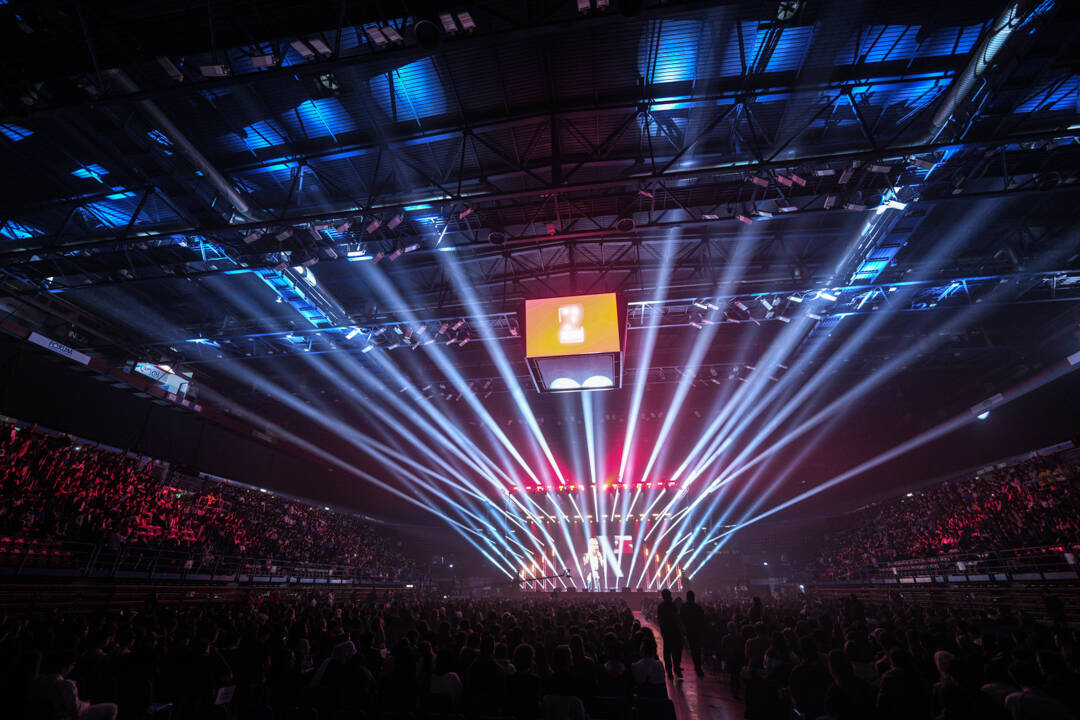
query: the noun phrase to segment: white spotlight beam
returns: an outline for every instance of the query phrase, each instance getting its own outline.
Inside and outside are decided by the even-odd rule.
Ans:
[[[880,465],[970,424],[978,422],[975,415],[966,410],[952,418],[843,473],[836,476],[801,494],[741,523],[724,535],[730,535],[738,530],[765,519],[785,509],[860,475]],[[1056,363],[1042,372],[1003,392],[995,407],[999,407],[1057,380],[1080,368],[1080,357],[1071,356]],[[697,573],[715,553],[716,548],[694,570],[690,577]]]

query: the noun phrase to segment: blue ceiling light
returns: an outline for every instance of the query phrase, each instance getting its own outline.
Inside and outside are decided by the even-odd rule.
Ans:
[[[91,218],[107,227],[118,227],[126,225],[130,219],[132,211],[124,207],[120,207],[114,202],[102,202],[87,203],[80,211],[84,217]]]
[[[440,77],[434,62],[431,58],[424,58],[373,79],[370,86],[372,94],[377,103],[394,121],[413,120],[418,122],[423,118],[446,114],[450,110],[444,83]]]
[[[0,236],[13,240],[22,239],[28,239],[43,234],[42,231],[27,225],[14,221],[9,221],[0,226]]]
[[[34,134],[32,131],[20,126],[8,123],[0,123],[0,133],[13,142],[24,139]]]
[[[355,131],[357,127],[353,119],[337,98],[319,98],[306,100],[296,107],[294,111],[284,114],[282,121],[296,135],[309,138],[330,137],[336,141],[338,135]]]
[[[1080,104],[1080,75],[1075,75],[1062,82],[1052,80],[1039,86],[1013,111],[1017,114],[1025,114],[1037,111],[1042,112],[1048,112],[1066,110],[1074,111]]]
[[[104,182],[101,177],[110,173],[98,164],[91,164],[79,168],[72,172],[75,177],[87,179],[94,179],[100,182]]]

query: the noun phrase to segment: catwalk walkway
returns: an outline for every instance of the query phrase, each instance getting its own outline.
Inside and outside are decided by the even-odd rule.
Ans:
[[[688,650],[684,648],[682,665],[683,671],[683,679],[667,679],[668,694],[675,708],[677,720],[740,720],[744,718],[745,708],[742,702],[733,698],[727,677],[717,677],[715,669],[708,667],[706,677],[698,677],[694,672],[693,664]],[[640,612],[634,612],[635,617],[641,621],[643,627],[651,628],[657,639],[658,656],[663,659],[663,642],[658,629],[655,624],[646,620]]]

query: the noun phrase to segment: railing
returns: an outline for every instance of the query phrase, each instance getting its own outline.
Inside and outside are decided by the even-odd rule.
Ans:
[[[19,537],[0,537],[0,576],[35,577],[61,577],[136,580],[173,580],[198,582],[331,584],[368,585],[412,587],[412,583],[393,581],[366,573],[363,568],[347,565],[248,557],[199,554],[137,546],[110,547],[105,545],[62,540],[47,540]]]
[[[1037,581],[1051,580],[1055,581],[1080,579],[1080,545],[1058,545],[1052,546],[1030,547],[996,551],[960,553],[925,558],[880,562],[852,569],[836,577],[820,581],[814,584],[841,584],[856,583],[893,584],[984,582]]]

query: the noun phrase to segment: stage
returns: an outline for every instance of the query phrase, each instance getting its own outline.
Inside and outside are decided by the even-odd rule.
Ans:
[[[528,590],[519,593],[522,598],[536,597],[571,600],[608,599],[619,599],[625,601],[632,611],[640,611],[646,599],[660,600],[660,591],[645,591],[611,590],[607,592],[576,591],[572,589],[566,591],[561,590],[554,592],[544,592]],[[683,593],[673,591],[673,597],[679,597]]]

